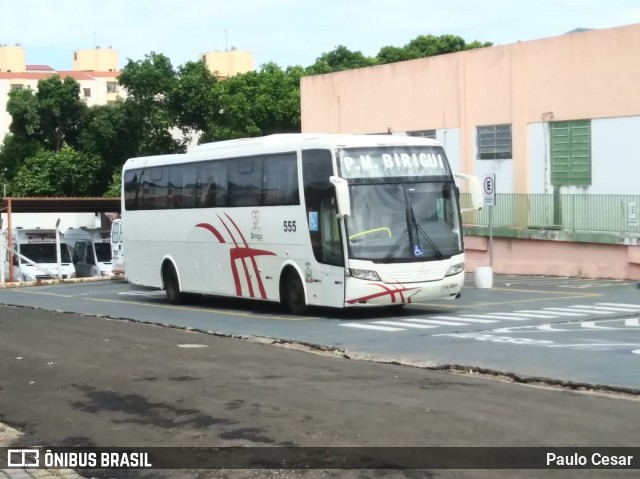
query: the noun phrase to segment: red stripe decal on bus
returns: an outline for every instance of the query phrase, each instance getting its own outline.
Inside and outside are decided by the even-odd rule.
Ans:
[[[217,229],[211,225],[207,223],[201,223],[196,225],[196,227],[200,227],[205,229],[213,233],[220,243],[225,243],[225,240]]]

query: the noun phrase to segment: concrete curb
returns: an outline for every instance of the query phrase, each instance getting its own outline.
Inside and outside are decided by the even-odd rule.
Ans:
[[[9,469],[0,469],[0,477],[11,479],[84,479],[79,475],[74,471],[70,469],[34,469],[13,468]],[[11,447],[13,444],[17,446],[18,442],[25,434],[4,424],[0,423],[0,447]],[[0,464],[7,464],[6,458],[0,452]],[[25,445],[20,445],[20,447],[25,447]]]
[[[118,276],[99,277],[99,276],[84,278],[73,278],[58,280],[60,279],[40,280],[25,282],[10,282],[0,283],[0,289],[6,289],[26,287],[65,284],[73,284],[89,282],[106,281],[111,281],[124,279],[124,275],[116,275]]]

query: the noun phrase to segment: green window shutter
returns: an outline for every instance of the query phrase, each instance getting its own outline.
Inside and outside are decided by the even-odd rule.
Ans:
[[[556,186],[571,185],[591,185],[591,135],[590,120],[579,120],[577,121],[568,121],[554,122],[550,124],[551,150],[551,183]]]

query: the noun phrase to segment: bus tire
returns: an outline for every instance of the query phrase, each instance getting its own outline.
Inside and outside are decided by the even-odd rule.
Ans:
[[[167,299],[170,304],[179,304],[182,302],[183,296],[180,290],[179,284],[176,272],[174,267],[171,263],[164,269],[163,280],[163,284],[166,294]]]
[[[290,312],[297,315],[304,315],[307,309],[306,299],[305,297],[304,286],[299,276],[295,270],[290,270],[287,274],[284,285],[283,296],[284,294],[283,302]]]

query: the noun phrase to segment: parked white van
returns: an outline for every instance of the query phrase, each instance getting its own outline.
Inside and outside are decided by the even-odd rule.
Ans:
[[[65,233],[65,241],[68,246],[77,277],[112,276],[112,268],[111,251],[109,239],[109,232],[98,229],[81,227],[83,228],[69,228]]]
[[[122,230],[122,219],[117,219],[112,222],[110,240],[111,244],[112,266],[114,275],[125,275],[124,262],[124,254]]]
[[[58,270],[58,256],[56,244],[56,229],[25,229],[18,227],[12,231],[12,249],[19,254],[13,255],[13,275],[15,281],[33,281],[39,279],[50,279],[57,278],[59,273],[63,279],[75,277],[75,271],[70,256],[68,248],[64,241],[64,237],[60,232],[60,270]],[[8,270],[10,254],[9,250],[4,250],[6,270],[6,278],[9,278]],[[4,245],[8,245],[7,238],[8,230],[4,230],[2,240]],[[26,260],[26,256],[32,263]]]

